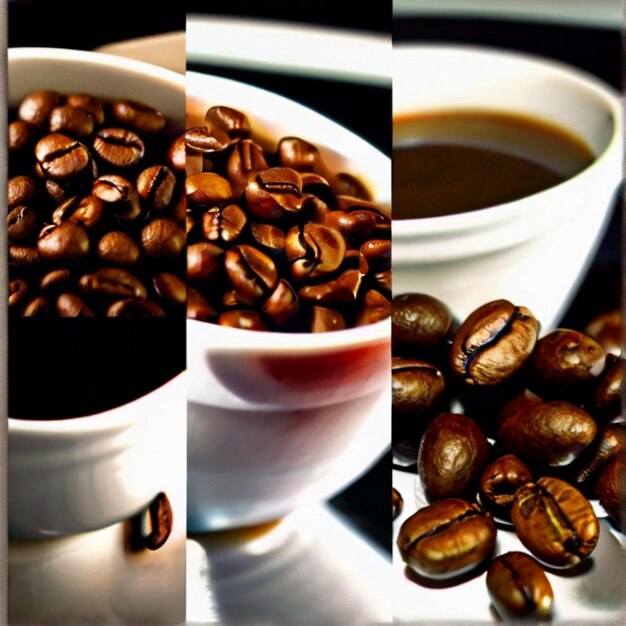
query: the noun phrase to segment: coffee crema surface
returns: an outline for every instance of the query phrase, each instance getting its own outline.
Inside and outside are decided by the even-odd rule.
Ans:
[[[400,220],[435,217],[463,213],[507,203],[548,189],[572,177],[587,167],[595,159],[592,150],[583,140],[566,130],[541,119],[495,111],[452,110],[396,117],[393,122],[393,219]]]

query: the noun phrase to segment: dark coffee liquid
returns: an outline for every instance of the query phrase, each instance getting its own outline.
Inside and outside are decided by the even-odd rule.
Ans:
[[[111,409],[136,399],[164,384],[185,369],[185,321],[165,318],[73,318],[52,320],[45,318],[17,318],[10,320],[8,347],[8,402],[9,416],[15,418],[41,420],[73,418],[88,415]]]
[[[494,112],[453,111],[395,119],[393,125],[393,218],[398,220],[441,216],[472,211],[516,200],[552,187],[581,171],[593,161],[594,154],[584,141],[566,131],[537,119]]]

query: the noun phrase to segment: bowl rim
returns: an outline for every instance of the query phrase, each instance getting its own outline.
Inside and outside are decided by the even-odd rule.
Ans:
[[[185,85],[185,76],[174,71],[155,64],[96,50],[85,50],[66,48],[28,46],[7,48],[8,74],[8,92],[10,92],[10,63],[21,61],[33,61],[42,60],[47,62],[54,61],[93,64],[106,68],[113,67],[135,73],[151,76],[173,84],[178,87]]]
[[[402,240],[432,235],[440,235],[450,232],[467,231],[508,222],[523,212],[529,198],[542,195],[547,198],[558,195],[565,185],[582,184],[600,170],[621,151],[623,130],[622,105],[620,94],[615,88],[601,79],[582,69],[567,63],[535,54],[494,46],[447,43],[411,43],[405,42],[393,47],[397,67],[412,57],[432,53],[456,55],[466,59],[469,54],[478,59],[487,59],[495,56],[502,60],[535,68],[565,79],[603,101],[611,115],[613,126],[612,134],[607,144],[590,165],[579,173],[548,189],[517,200],[469,212],[436,217],[394,220],[393,225],[394,239]],[[393,110],[392,119],[398,114]],[[616,176],[616,185],[620,182]]]

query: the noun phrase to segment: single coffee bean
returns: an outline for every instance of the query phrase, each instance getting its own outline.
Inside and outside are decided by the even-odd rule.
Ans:
[[[321,160],[321,156],[316,146],[298,137],[283,137],[279,142],[277,150],[278,161],[282,167],[286,167],[294,169],[300,172],[312,172],[317,171],[320,166]]]
[[[314,279],[332,272],[339,268],[344,259],[346,251],[346,242],[339,231],[319,224],[305,224],[303,227],[295,226],[286,233],[285,240],[285,249],[286,257],[290,264],[291,274],[296,281],[302,281],[306,279]]]
[[[65,221],[71,221],[84,227],[88,230],[94,229],[103,220],[104,214],[104,206],[102,201],[95,196],[91,195],[81,197],[77,196],[72,196],[60,204],[52,213],[52,222],[58,225]]]
[[[83,93],[72,93],[67,96],[66,101],[67,105],[84,110],[91,115],[96,125],[101,126],[105,121],[105,109],[101,100],[91,94]]]
[[[276,222],[291,213],[296,213],[302,209],[305,201],[305,196],[302,192],[302,181],[299,173],[291,168],[273,167],[261,171],[246,185],[245,196],[248,208],[253,215],[269,222]]]
[[[21,307],[25,302],[29,292],[28,284],[22,279],[14,279],[9,282],[9,297],[8,301],[9,309],[15,310]]]
[[[119,268],[108,267],[106,268],[100,268],[91,273],[86,274],[80,277],[79,282],[79,286],[85,294],[92,294],[110,297],[119,298],[135,297],[136,298],[147,298],[147,290],[143,283],[135,276],[126,270]]]
[[[392,519],[396,519],[401,513],[403,509],[404,502],[403,498],[401,494],[397,489],[392,487],[392,496],[391,500],[392,510]]]
[[[244,192],[249,182],[259,173],[269,168],[263,148],[255,142],[249,139],[243,139],[236,144],[227,161],[226,170],[228,178],[231,182],[233,199],[239,199]]]
[[[443,372],[435,365],[426,361],[406,357],[392,356],[392,405],[393,411],[408,413],[418,416],[433,408],[442,396],[446,388]]]
[[[148,204],[152,208],[158,210],[162,210],[170,205],[176,185],[176,178],[173,172],[165,165],[155,165],[147,168],[140,173],[137,179],[136,187],[139,194]]]
[[[165,313],[161,307],[156,303],[150,300],[143,298],[126,298],[112,303],[108,308],[106,314],[109,317],[123,317],[127,318],[150,317],[165,317]]]
[[[24,245],[10,244],[9,247],[9,266],[15,268],[29,268],[34,266],[40,262],[41,258],[38,248]]]
[[[44,296],[40,295],[33,298],[23,309],[21,315],[24,317],[46,317],[50,310],[50,301]]]
[[[162,547],[170,536],[173,528],[174,520],[173,510],[169,499],[164,492],[159,492],[147,507],[128,520],[127,525],[127,546],[132,551],[139,551],[145,549],[156,550]]]
[[[56,309],[60,317],[94,317],[95,315],[94,311],[89,307],[85,303],[80,297],[72,293],[63,293],[56,299]]]
[[[581,459],[581,465],[573,478],[574,484],[583,485],[593,479],[612,458],[621,454],[626,454],[626,423],[620,421],[606,424],[602,427],[597,437],[592,446],[590,446]]]
[[[34,140],[37,135],[35,127],[29,122],[21,120],[13,120],[8,125],[8,149],[9,153],[15,155],[29,146]]]
[[[250,126],[249,121],[246,115],[240,111],[230,107],[229,106],[211,106],[205,113],[204,122],[207,128],[211,130],[215,129],[219,129],[227,133],[230,137],[239,138],[247,138],[250,134]]]
[[[87,138],[93,134],[95,127],[95,120],[92,114],[82,107],[76,107],[66,103],[66,104],[55,107],[50,113],[49,118],[49,131],[55,133],[64,133],[79,138]]]
[[[220,258],[224,255],[224,250],[216,245],[205,241],[191,244],[187,246],[187,275],[189,279],[193,281],[200,280],[206,280],[211,278],[221,269],[221,262]]]
[[[584,387],[595,380],[604,370],[606,359],[605,351],[599,343],[591,337],[580,331],[569,329],[560,328],[552,331],[538,340],[530,362],[533,374],[533,388],[546,399],[553,397],[564,399],[568,397],[568,391],[578,396]]]
[[[185,192],[188,204],[193,207],[208,207],[229,201],[232,197],[232,190],[230,182],[222,176],[213,172],[201,172],[187,177],[185,181]]]
[[[186,238],[184,229],[171,219],[167,218],[155,218],[146,224],[141,231],[141,246],[145,254],[149,257],[159,259],[174,259],[179,257],[184,251]]]
[[[300,311],[299,299],[291,285],[285,279],[280,279],[275,288],[262,305],[260,312],[269,320],[278,327],[286,326],[299,315]]]
[[[372,324],[381,321],[390,317],[391,313],[391,301],[384,295],[375,289],[370,289],[364,294],[363,301],[363,305],[356,317],[355,326],[360,326]]]
[[[251,246],[243,244],[234,246],[225,253],[224,260],[224,267],[234,289],[248,302],[255,303],[275,288],[278,281],[278,274],[276,266],[270,258]]]
[[[187,287],[187,318],[200,321],[216,323],[219,316],[219,312],[213,304],[199,291],[192,287]]]
[[[37,128],[41,128],[47,125],[51,111],[62,103],[62,95],[57,91],[45,89],[31,92],[20,101],[17,112],[19,119],[28,123]]]
[[[37,194],[37,186],[35,181],[31,176],[23,175],[17,175],[8,179],[7,184],[8,208],[12,209],[18,206],[27,204],[33,200]]]
[[[327,332],[335,330],[342,330],[348,327],[347,326],[344,316],[338,311],[327,307],[317,306],[313,306],[311,309],[311,313],[310,332]]]
[[[149,135],[159,133],[164,130],[167,120],[161,112],[150,106],[142,102],[126,99],[113,102],[111,106],[111,110],[114,118],[119,122],[127,126],[135,132],[140,134],[144,133]]]
[[[396,350],[419,348],[430,348],[442,344],[450,335],[453,328],[453,317],[447,305],[437,298],[427,294],[417,293],[405,293],[394,297],[392,301],[392,341]]]
[[[466,384],[491,386],[501,383],[521,369],[529,359],[537,341],[539,325],[533,314],[525,307],[515,305],[503,298],[486,303],[474,311],[462,322],[453,339],[451,350],[451,361],[452,369]]]
[[[220,314],[217,323],[222,326],[247,330],[263,331],[268,329],[259,313],[255,311],[247,310],[229,310]]]
[[[595,486],[595,494],[603,508],[604,508],[612,521],[621,532],[626,532],[626,502],[625,498],[626,490],[626,458],[623,451],[612,458],[602,469],[597,479]]]
[[[622,409],[624,363],[622,359],[610,353],[607,358],[607,365],[603,374],[600,375],[598,384],[593,393],[593,406],[595,410],[594,416],[602,421],[605,421],[619,415]]]
[[[437,578],[447,578],[464,574],[485,562],[491,555],[495,546],[497,530],[493,520],[483,512],[477,504],[456,498],[448,498],[422,508],[405,520],[399,531],[396,543],[402,558],[406,564],[420,575]]]
[[[92,161],[88,148],[80,142],[62,133],[52,133],[39,140],[35,147],[35,156],[43,174],[55,181],[65,181],[84,173],[90,173],[92,169]]]
[[[166,162],[173,172],[183,174],[186,172],[186,153],[185,134],[183,133],[173,139],[168,148]]]
[[[42,275],[39,286],[42,291],[56,291],[65,289],[69,285],[72,275],[69,269],[65,268],[60,268],[58,269],[52,270]]]
[[[476,421],[466,415],[451,413],[442,413],[429,423],[425,430],[420,443],[417,462],[419,476],[423,484],[426,495],[432,501],[453,497],[461,497],[474,498],[477,492],[478,481],[487,461],[490,447],[488,441]]]
[[[571,464],[594,440],[598,431],[597,423],[587,411],[567,401],[555,400],[549,402],[535,401],[521,403],[515,398],[502,408],[502,412],[504,416],[498,428],[497,437],[503,448],[531,464],[556,467]]]
[[[597,545],[600,530],[597,518],[589,501],[580,491],[565,481],[555,477],[545,476],[532,483],[528,483],[517,490],[511,513],[511,518],[520,541],[539,561],[557,567],[567,567],[575,565],[590,555]]]
[[[32,207],[28,205],[21,205],[14,208],[10,211],[7,217],[7,233],[9,241],[13,243],[24,243],[33,240],[38,230],[38,219]]]
[[[59,261],[73,261],[85,258],[89,254],[90,246],[90,242],[88,234],[85,228],[78,224],[68,221],[57,225],[52,224],[41,230],[39,236],[37,243],[37,249],[41,258],[46,260]]]
[[[489,565],[486,576],[486,585],[493,604],[499,615],[504,619],[531,619],[542,620],[551,617],[554,598],[552,587],[543,569],[533,557],[521,551],[509,551],[494,558]]]
[[[231,203],[221,207],[214,207],[206,211],[202,217],[202,230],[207,240],[217,242],[232,243],[238,240],[241,236],[247,223],[247,217],[244,211],[236,204]]]
[[[188,149],[206,153],[213,153],[225,151],[232,143],[232,139],[227,132],[219,128],[208,128],[204,126],[188,128],[185,134],[185,144]]]
[[[533,477],[531,471],[524,462],[513,454],[504,454],[486,466],[481,475],[479,483],[479,491],[481,502],[486,508],[508,519],[509,512],[514,500],[517,489],[521,486],[532,481]]]
[[[98,254],[102,261],[108,264],[129,266],[134,264],[139,260],[141,253],[140,247],[132,237],[127,233],[123,231],[109,231],[102,237],[98,243]]]
[[[167,272],[162,272],[155,275],[153,279],[153,286],[158,296],[166,302],[179,306],[185,306],[187,298],[187,288],[185,283],[180,277],[175,274]]]
[[[103,128],[97,132],[93,142],[93,150],[98,157],[107,164],[119,168],[129,168],[137,164],[143,157],[145,153],[145,146],[143,140],[135,133],[129,130],[121,128]]]

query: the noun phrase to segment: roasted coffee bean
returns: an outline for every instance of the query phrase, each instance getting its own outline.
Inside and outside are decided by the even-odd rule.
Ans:
[[[249,121],[246,115],[240,111],[227,106],[220,105],[211,107],[205,112],[204,123],[208,129],[219,129],[227,133],[230,137],[239,138],[247,138],[250,134],[250,126]]]
[[[524,306],[516,306],[504,298],[484,304],[470,314],[462,323],[455,334],[451,349],[451,364],[455,373],[467,384],[491,386],[501,383],[522,368],[530,357],[536,344],[539,330],[539,323],[531,312]]]
[[[169,218],[155,218],[146,224],[141,231],[141,246],[145,254],[149,257],[157,259],[176,259],[184,252],[186,239],[184,229]]]
[[[285,238],[285,233],[279,227],[270,224],[254,222],[250,224],[250,233],[256,247],[276,261],[284,256]]]
[[[146,317],[164,317],[165,313],[161,307],[156,303],[150,300],[141,298],[126,298],[112,303],[108,308],[106,313],[108,317],[125,317],[129,318]]]
[[[235,146],[227,161],[226,170],[228,178],[231,182],[233,199],[238,199],[242,196],[249,182],[259,173],[265,170],[269,167],[266,159],[265,153],[261,146],[255,142],[249,139],[245,139],[238,142]]]
[[[392,510],[392,519],[396,519],[401,513],[403,509],[404,501],[402,496],[400,492],[396,488],[392,488],[392,496],[391,500]]]
[[[584,387],[594,381],[604,370],[606,359],[605,351],[597,341],[584,333],[576,330],[559,328],[552,331],[538,340],[531,359],[531,365],[534,376],[532,388],[545,398],[558,397],[562,399],[568,398],[570,393],[575,396],[579,396]]]
[[[574,485],[584,485],[594,479],[601,470],[610,460],[616,456],[626,454],[626,424],[620,421],[606,424],[602,427],[594,443],[586,450],[584,455],[581,459],[581,463],[573,478]]]
[[[35,128],[31,123],[20,120],[13,120],[8,125],[8,151],[15,156],[15,154],[27,148],[34,140],[37,135]]]
[[[145,151],[145,146],[143,140],[135,133],[129,130],[121,128],[103,128],[97,132],[93,142],[93,148],[96,155],[107,164],[119,168],[129,168],[135,165],[143,158]]]
[[[49,313],[50,303],[47,297],[39,295],[32,299],[23,309],[21,315],[24,317],[46,317]]]
[[[41,258],[38,249],[30,246],[9,244],[9,266],[13,268],[31,268],[40,262]]]
[[[482,511],[478,505],[458,498],[448,498],[421,508],[404,522],[399,531],[396,543],[402,558],[406,564],[420,575],[437,578],[447,578],[464,574],[485,562],[492,554],[496,540],[496,527],[492,519]]]
[[[188,205],[195,207],[210,207],[220,203],[229,201],[232,197],[232,191],[230,183],[225,177],[213,172],[201,172],[187,177],[185,183],[185,191]]]
[[[149,135],[160,133],[165,128],[167,121],[165,117],[161,112],[142,102],[127,99],[115,101],[112,105],[111,109],[114,118],[136,132],[140,134],[144,133]]]
[[[384,295],[375,289],[370,289],[364,294],[362,307],[356,317],[355,326],[360,326],[372,324],[389,318],[391,314],[391,301]]]
[[[185,135],[182,134],[172,140],[168,148],[166,162],[173,172],[183,174],[186,172],[186,152]]]
[[[91,115],[97,125],[101,126],[105,121],[105,108],[101,100],[91,94],[83,93],[74,93],[68,95],[66,99],[66,104],[70,106],[84,110]]]
[[[594,416],[598,419],[606,420],[615,417],[620,414],[622,409],[624,361],[610,353],[607,359],[607,366],[604,372],[599,378],[599,382],[593,393],[593,406],[595,410]]]
[[[28,285],[24,279],[14,279],[9,282],[9,295],[8,304],[10,309],[15,310],[19,308],[24,304],[26,299],[28,296]]]
[[[95,128],[95,120],[93,115],[88,111],[81,107],[72,106],[71,104],[63,104],[52,109],[49,116],[49,131],[67,134],[79,138],[85,138],[91,136]]]
[[[450,335],[454,323],[452,314],[447,305],[440,300],[427,294],[417,293],[406,293],[394,297],[392,301],[392,341],[396,350],[404,351],[404,349],[423,348],[427,349],[442,344]]]
[[[302,227],[295,226],[285,234],[285,249],[286,257],[290,264],[290,271],[295,281],[301,282],[307,279],[314,279],[332,272],[339,268],[344,259],[346,251],[346,242],[339,231],[319,224],[306,224]]]
[[[514,500],[516,490],[521,486],[532,481],[533,477],[531,471],[524,462],[513,454],[504,454],[493,461],[484,468],[479,481],[479,491],[481,502],[486,508],[499,515],[507,517]]]
[[[299,289],[298,296],[303,300],[311,303],[344,304],[351,304],[356,303],[362,284],[363,276],[359,270],[346,270],[336,278],[323,283],[317,284],[306,285]]]
[[[606,353],[608,353],[620,356],[622,352],[623,338],[623,325],[622,312],[620,308],[602,312],[589,321],[583,329],[583,332],[596,340],[602,346]]]
[[[193,281],[200,280],[206,280],[212,278],[221,268],[221,258],[224,254],[224,250],[216,245],[205,241],[191,244],[187,246],[187,275],[189,279]]]
[[[80,297],[72,293],[63,293],[56,299],[56,308],[60,317],[94,317],[95,313],[85,303]]]
[[[499,615],[504,619],[525,619],[542,620],[551,617],[554,598],[552,587],[543,569],[535,559],[526,553],[518,551],[510,551],[496,557],[491,561],[486,574],[486,585],[493,604]]]
[[[305,201],[305,196],[302,192],[302,180],[298,172],[290,168],[275,167],[260,171],[247,185],[245,191],[245,196],[248,208],[254,216],[275,223],[290,213],[295,213],[301,210]]]
[[[40,289],[45,292],[58,290],[60,289],[64,290],[69,284],[72,278],[72,275],[69,269],[65,268],[58,269],[52,270],[42,276],[39,285]]]
[[[313,306],[311,309],[311,313],[310,332],[327,332],[335,330],[342,330],[348,327],[347,326],[344,316],[338,311],[327,307],[317,306]]]
[[[268,329],[258,312],[249,310],[231,310],[220,313],[217,323],[222,326],[247,330],[263,331]]]
[[[593,442],[598,431],[597,423],[587,411],[566,401],[554,400],[549,402],[537,401],[530,402],[522,398],[515,398],[502,408],[503,418],[498,428],[497,439],[505,449],[531,464],[556,467],[570,464]]]
[[[214,207],[206,211],[202,217],[202,230],[207,240],[217,242],[231,243],[236,241],[240,238],[247,223],[247,217],[244,211],[236,204],[228,204],[222,207]]]
[[[86,172],[90,174],[92,167],[92,160],[88,149],[84,144],[62,133],[51,133],[40,140],[35,147],[35,156],[44,176],[56,181],[63,181],[80,175]]]
[[[8,208],[12,209],[18,206],[26,204],[34,200],[37,194],[37,186],[35,181],[31,176],[23,175],[18,175],[8,179],[7,184],[8,204]]]
[[[20,120],[27,122],[35,127],[42,127],[47,126],[50,114],[53,109],[61,104],[62,100],[61,94],[57,91],[44,89],[32,92],[23,98],[19,105],[17,113]]]
[[[73,261],[85,258],[89,254],[90,246],[90,241],[86,229],[80,225],[73,222],[66,221],[58,225],[50,225],[43,228],[40,232],[37,244],[37,249],[41,258],[45,260],[60,261]]]
[[[604,508],[612,521],[620,531],[626,532],[626,458],[623,451],[611,459],[602,469],[597,479],[595,486],[595,494],[603,508]]]
[[[65,221],[71,221],[81,225],[89,230],[95,228],[104,219],[104,209],[103,202],[95,196],[91,195],[81,197],[77,196],[72,196],[60,204],[52,213],[52,222],[58,225]]]
[[[546,476],[518,488],[511,511],[511,518],[520,541],[539,561],[557,567],[567,567],[575,565],[590,555],[597,545],[600,530],[598,520],[590,503],[580,491],[565,481],[555,477]]]
[[[180,277],[175,274],[166,272],[162,272],[154,276],[153,280],[153,284],[156,294],[164,301],[181,307],[186,304],[187,294],[187,290],[186,283]]]
[[[79,286],[85,294],[93,294],[110,297],[119,298],[126,298],[130,297],[139,298],[147,298],[147,289],[139,279],[129,272],[121,268],[115,268],[110,267],[97,269],[92,273],[83,275],[79,280]]]
[[[123,216],[128,213],[130,217],[136,217],[141,212],[134,207],[139,206],[139,196],[133,184],[126,177],[116,174],[107,174],[97,178],[94,182],[92,188],[92,194],[103,202],[113,206],[117,210],[119,215]],[[116,208],[121,206],[121,210]]]
[[[294,169],[300,172],[313,172],[319,169],[321,161],[321,156],[318,149],[311,143],[297,137],[284,137],[279,141],[277,150],[278,160],[281,166]]]
[[[261,312],[265,317],[269,319],[278,326],[287,326],[299,316],[300,310],[299,300],[294,290],[286,280],[280,279],[275,288],[262,305]]]
[[[110,231],[102,237],[98,243],[98,254],[103,261],[108,264],[119,265],[133,265],[139,260],[141,252],[140,247],[130,235],[123,231]]]
[[[170,500],[164,492],[159,492],[145,509],[136,514],[127,521],[127,547],[132,551],[139,551],[145,549],[156,550],[162,547],[170,536],[173,529],[174,515]]]
[[[394,412],[401,412],[410,413],[417,416],[433,408],[442,396],[446,388],[443,372],[435,365],[426,361],[406,357],[392,356],[392,407]]]
[[[155,165],[147,168],[140,173],[137,179],[137,190],[139,194],[148,204],[153,209],[160,210],[164,209],[170,205],[176,185],[176,178],[172,171],[165,165]]]
[[[34,239],[38,229],[38,219],[32,207],[27,205],[22,205],[16,207],[10,211],[7,217],[7,234],[10,242],[20,244]]]
[[[277,268],[272,260],[257,249],[245,244],[235,246],[227,251],[224,256],[224,267],[234,289],[248,302],[252,304],[258,301],[276,287],[278,280]]]
[[[477,494],[478,481],[487,461],[490,447],[486,437],[476,421],[462,414],[442,413],[429,423],[425,430],[420,443],[417,462],[419,475],[428,498],[432,501],[453,497],[473,498]]]
[[[209,299],[196,289],[192,287],[187,287],[187,317],[195,320],[207,322],[217,322],[219,315],[218,309],[211,303]]]
[[[204,153],[208,153],[221,152],[225,150],[231,145],[232,141],[227,132],[218,128],[208,128],[204,126],[188,128],[185,134],[185,144],[188,149],[198,151]]]

